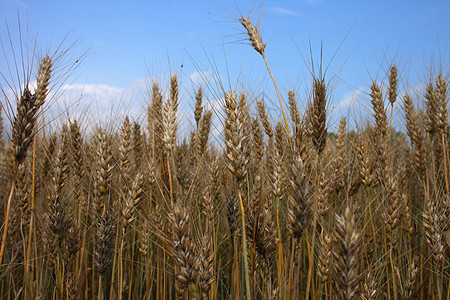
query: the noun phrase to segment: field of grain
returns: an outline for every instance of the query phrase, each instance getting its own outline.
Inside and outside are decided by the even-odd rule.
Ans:
[[[282,119],[276,121],[266,110],[264,101],[253,98],[247,90],[221,90],[219,111],[207,110],[204,101],[207,87],[199,87],[194,100],[193,127],[188,139],[178,134],[179,79],[174,73],[167,87],[153,81],[145,124],[127,117],[108,129],[100,124],[89,132],[82,132],[79,120],[63,118],[61,127],[42,121],[49,88],[53,83],[54,57],[44,56],[37,60],[36,70],[36,86],[16,90],[16,99],[8,99],[12,112],[10,134],[4,133],[5,111],[3,107],[0,134],[7,137],[0,142],[0,214],[2,229],[0,256],[0,299],[450,299],[449,257],[450,235],[448,92],[448,70],[430,74],[424,89],[415,94],[400,93],[397,66],[393,64],[369,86],[373,120],[353,130],[347,129],[346,118],[341,118],[337,134],[327,131],[328,84],[323,75],[312,76],[306,111],[300,110],[294,91],[289,91],[284,105],[266,59],[264,42],[257,27],[247,17],[239,20],[251,46],[261,57],[277,91]],[[406,132],[397,131],[392,124],[394,105],[403,113]],[[212,118],[221,119],[220,138],[211,141]]]

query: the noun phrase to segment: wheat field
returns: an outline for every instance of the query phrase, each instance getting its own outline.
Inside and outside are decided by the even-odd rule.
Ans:
[[[265,46],[259,30],[250,19],[242,16],[237,20],[245,31],[249,44],[262,58],[276,90],[283,118],[276,121],[268,112],[262,99],[254,99],[247,90],[221,90],[219,111],[208,110],[204,100],[207,87],[199,87],[192,100],[196,104],[190,117],[194,125],[188,138],[180,136],[178,116],[180,81],[174,73],[167,87],[153,81],[149,97],[146,122],[131,121],[134,117],[128,115],[111,129],[100,125],[84,133],[78,119],[63,119],[61,127],[43,122],[43,108],[53,82],[54,57],[44,56],[37,61],[36,87],[24,86],[9,103],[15,107],[8,137],[0,142],[0,212],[2,235],[0,254],[0,293],[3,299],[449,299],[450,202],[449,183],[448,73],[442,71],[429,76],[424,89],[415,94],[400,93],[397,65],[392,64],[384,76],[370,84],[371,121],[349,130],[345,116],[341,119],[337,133],[327,131],[329,87],[324,75],[311,76],[311,87],[305,110],[301,110],[295,93],[289,90],[284,104],[266,59]],[[392,124],[394,105],[401,111],[406,132],[396,130]],[[220,138],[213,142],[211,135],[214,118],[220,118]],[[0,131],[2,138],[5,134],[3,108]]]

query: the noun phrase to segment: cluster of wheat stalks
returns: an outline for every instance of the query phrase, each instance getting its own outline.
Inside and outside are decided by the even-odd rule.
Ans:
[[[306,112],[300,113],[294,92],[288,92],[289,119],[273,124],[262,100],[249,98],[246,91],[223,90],[223,144],[209,143],[213,113],[204,109],[202,88],[195,94],[195,128],[188,139],[181,140],[177,134],[179,90],[177,75],[173,75],[166,93],[157,83],[153,84],[146,127],[125,117],[118,132],[99,128],[89,135],[82,132],[75,119],[50,134],[38,131],[37,119],[51,82],[52,62],[47,56],[40,62],[36,89],[20,91],[10,142],[0,144],[2,241],[0,255],[0,294],[7,299],[299,299],[449,299],[449,222],[448,141],[447,81],[441,74],[431,79],[423,94],[423,109],[414,106],[411,96],[398,97],[397,68],[393,65],[382,84],[374,81],[370,87],[374,121],[355,132],[348,132],[345,117],[341,120],[337,136],[327,133],[327,85],[323,78],[312,78],[312,90]],[[392,112],[397,101],[402,101],[408,137],[392,129]],[[253,47],[264,57],[265,46],[249,20],[242,17],[241,22],[248,31]],[[255,112],[248,103],[257,103]]]

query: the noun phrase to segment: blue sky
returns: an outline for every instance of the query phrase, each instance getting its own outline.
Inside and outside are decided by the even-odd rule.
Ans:
[[[226,85],[229,77],[234,86],[238,80],[256,96],[264,95],[275,117],[279,111],[273,88],[261,57],[242,40],[241,27],[235,19],[239,10],[246,16],[253,10],[253,21],[258,17],[259,3],[252,1],[35,1],[0,0],[0,37],[3,42],[8,41],[6,24],[10,27],[13,40],[17,40],[18,13],[23,27],[27,24],[30,32],[36,36],[40,48],[50,48],[68,34],[68,43],[79,40],[71,55],[76,58],[89,49],[89,54],[78,68],[69,93],[65,97],[69,104],[60,105],[61,110],[70,105],[70,96],[78,101],[76,107],[91,105],[94,98],[98,115],[116,101],[120,101],[122,109],[144,116],[145,96],[140,92],[147,77],[165,81],[172,72],[178,72],[185,90],[182,94],[186,115],[192,105],[192,90],[205,78],[212,80],[218,75]],[[319,64],[321,42],[323,42],[323,64],[329,66],[326,77],[330,81],[330,127],[334,127],[339,117],[348,113],[355,115],[357,110],[368,111],[370,107],[367,96],[372,78],[383,82],[390,63],[395,62],[399,67],[403,90],[418,87],[427,77],[427,66],[441,64],[446,75],[450,46],[448,36],[450,25],[450,1],[381,1],[267,0],[264,4],[261,22],[262,38],[267,43],[266,56],[284,96],[288,88],[294,89],[298,94],[300,104],[304,105],[311,81],[307,65],[304,60],[310,58],[309,45],[311,45],[316,71]],[[4,56],[0,61],[0,72],[5,72]],[[332,61],[331,59],[349,31],[347,37]],[[214,96],[210,91],[209,98],[214,101]]]

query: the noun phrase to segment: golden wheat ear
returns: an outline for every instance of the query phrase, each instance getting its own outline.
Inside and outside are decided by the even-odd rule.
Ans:
[[[359,273],[361,261],[360,253],[361,249],[360,233],[358,232],[356,220],[349,207],[345,209],[344,215],[340,216],[336,214],[335,219],[336,222],[333,237],[333,246],[334,268],[333,279],[336,285],[336,293],[340,299],[358,299],[360,296],[360,282],[361,278]]]
[[[373,274],[370,272],[368,272],[365,281],[363,288],[363,291],[361,295],[361,299],[364,300],[372,300],[376,299],[377,293],[378,292],[377,285],[377,281]]]
[[[38,110],[44,103],[48,92],[47,88],[49,84],[51,73],[52,61],[47,55],[41,62],[39,68],[37,80],[37,89],[33,95],[27,86],[24,89],[17,106],[17,113],[13,124],[12,141],[12,145],[13,149],[12,154],[17,165],[22,163],[25,159],[27,151],[33,140],[35,132],[35,126]]]
[[[313,92],[312,115],[310,118],[312,131],[312,138],[313,144],[319,154],[322,153],[325,148],[326,144],[326,135],[327,131],[326,124],[326,86],[324,80],[314,79],[313,86]]]
[[[264,55],[264,52],[266,45],[263,43],[261,35],[258,28],[254,26],[253,25],[250,19],[251,18],[245,18],[243,15],[239,20],[242,25],[246,30],[249,40],[250,41],[252,46],[255,50],[256,51],[262,55]]]
[[[113,261],[114,253],[115,237],[116,239],[115,232],[116,222],[113,217],[112,213],[108,210],[105,210],[104,215],[97,217],[97,230],[95,238],[95,251],[94,255],[95,259],[95,264],[99,275],[105,278],[107,273],[111,267]]]
[[[392,65],[390,70],[389,81],[389,89],[388,98],[392,106],[392,108],[394,104],[397,98],[398,91],[397,93],[398,87],[398,71],[396,65]]]
[[[10,144],[10,153],[13,164],[13,177],[15,177],[18,169],[18,166],[24,162],[27,152],[33,141],[35,136],[37,115],[40,107],[44,104],[48,91],[47,89],[51,75],[52,61],[47,55],[40,63],[37,80],[37,89],[33,95],[26,85],[17,104],[17,112],[13,122],[12,135],[12,141]],[[7,204],[4,229],[0,251],[0,265],[1,265],[3,258],[6,241],[12,196],[14,190],[15,180],[14,178]]]
[[[173,241],[173,252],[175,264],[177,271],[175,277],[178,283],[176,287],[177,294],[180,299],[186,294],[188,286],[196,281],[198,276],[198,267],[200,262],[197,256],[195,245],[192,240],[191,227],[191,222],[189,214],[186,208],[181,203],[177,202],[172,206],[172,212],[169,216],[172,225],[174,238]]]
[[[207,111],[203,116],[200,121],[200,123],[198,135],[198,155],[201,157],[205,152],[205,150],[207,146],[210,132],[211,125],[212,113],[211,111]]]
[[[164,125],[163,140],[165,147],[165,149],[168,153],[170,150],[175,148],[177,129],[177,117],[176,115],[178,107],[178,82],[177,77],[174,73],[171,78],[170,85],[170,97],[166,103],[164,107]]]
[[[202,119],[203,108],[202,104],[203,92],[202,88],[200,87],[197,91],[195,98],[196,100],[194,112],[195,119],[197,127],[197,129],[199,128],[199,124],[201,117]]]

